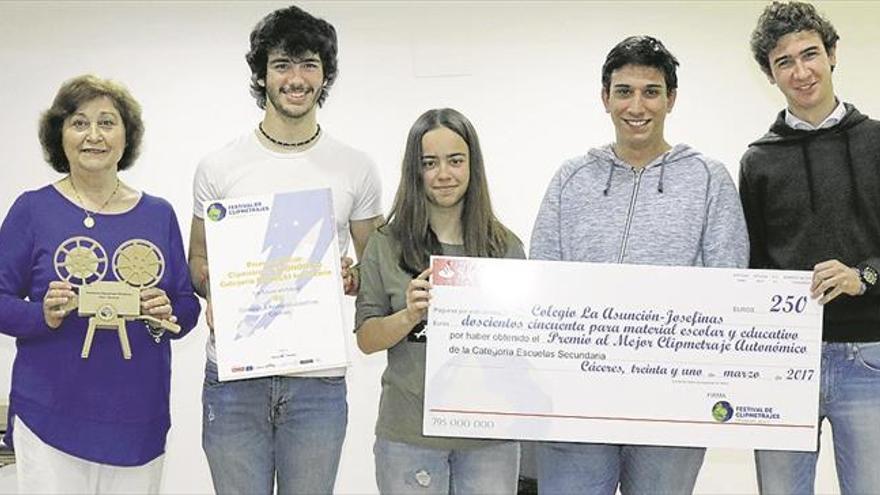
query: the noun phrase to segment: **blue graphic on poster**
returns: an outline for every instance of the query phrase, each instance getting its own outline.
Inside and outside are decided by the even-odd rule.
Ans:
[[[318,272],[311,267],[319,267],[332,243],[335,225],[330,191],[326,189],[275,195],[263,244],[263,251],[266,255],[262,265],[262,270],[256,284],[253,299],[236,328],[236,340],[252,336],[255,332],[267,328],[284,310],[292,301],[286,300],[288,296],[296,297]],[[294,277],[290,276],[290,261],[297,249],[308,246],[304,243],[312,237],[315,239],[302,270]]]

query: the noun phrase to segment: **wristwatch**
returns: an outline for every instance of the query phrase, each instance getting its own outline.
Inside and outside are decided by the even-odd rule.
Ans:
[[[870,265],[865,264],[858,269],[859,275],[860,280],[863,285],[864,289],[862,293],[866,292],[874,287],[878,280],[878,271]]]

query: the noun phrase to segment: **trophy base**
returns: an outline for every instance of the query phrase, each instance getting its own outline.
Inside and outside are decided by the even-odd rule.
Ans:
[[[131,360],[132,354],[124,318],[116,318],[109,320],[105,320],[92,316],[89,320],[89,324],[86,335],[81,354],[82,359],[87,359],[89,356],[95,333],[97,329],[112,330],[117,330],[120,342],[123,358],[127,360]]]

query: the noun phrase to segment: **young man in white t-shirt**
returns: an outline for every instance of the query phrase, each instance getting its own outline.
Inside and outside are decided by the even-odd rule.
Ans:
[[[337,76],[337,41],[334,26],[293,6],[272,12],[257,24],[250,36],[250,50],[246,57],[252,72],[251,92],[266,115],[256,128],[202,159],[194,179],[194,214],[191,231],[189,265],[198,294],[207,297],[208,267],[203,214],[204,203],[212,200],[323,187],[331,187],[341,253],[345,252],[351,238],[359,259],[370,234],[381,221],[381,191],[376,166],[366,155],[328,136],[318,124],[316,114]],[[217,493],[272,494],[277,477],[278,493],[332,493],[347,422],[345,368],[294,376],[277,376],[219,383],[212,335],[208,345],[205,383],[203,393],[203,443]],[[349,257],[343,257],[343,283],[346,294],[356,294],[358,282]],[[209,298],[206,317],[213,329]]]

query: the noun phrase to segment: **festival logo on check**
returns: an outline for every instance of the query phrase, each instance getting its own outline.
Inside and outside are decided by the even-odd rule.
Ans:
[[[729,402],[725,401],[719,401],[714,404],[712,411],[712,415],[715,420],[719,422],[726,422],[730,420],[733,416],[734,410],[732,406]]]

